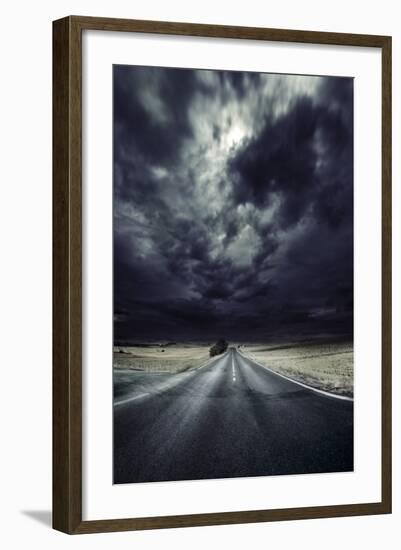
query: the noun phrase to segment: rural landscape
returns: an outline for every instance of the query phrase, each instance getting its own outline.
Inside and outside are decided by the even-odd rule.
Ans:
[[[328,391],[338,395],[353,396],[353,342],[341,342],[334,340],[330,342],[314,342],[310,341],[275,344],[254,344],[234,343],[233,347],[259,364],[286,376],[315,388]],[[137,373],[162,374],[174,374],[194,370],[207,364],[210,358],[210,351],[211,345],[167,343],[114,347],[114,365],[116,380],[121,379],[121,386],[116,387],[116,393],[127,393],[129,386],[136,386],[135,377]]]
[[[335,341],[330,343],[290,343],[278,345],[234,344],[214,356],[213,346],[170,343],[116,348],[114,353],[115,479],[116,483],[195,479],[324,472],[353,470],[353,358],[352,344]]]
[[[354,326],[353,107],[353,78],[117,65],[113,69],[113,413],[113,479],[115,484],[182,481],[259,476],[328,474],[354,471]]]

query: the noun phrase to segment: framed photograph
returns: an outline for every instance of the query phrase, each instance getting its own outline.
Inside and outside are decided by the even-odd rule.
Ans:
[[[54,233],[53,492],[53,527],[69,534],[391,513],[391,37],[380,36],[83,17],[71,16],[53,23],[53,229]]]

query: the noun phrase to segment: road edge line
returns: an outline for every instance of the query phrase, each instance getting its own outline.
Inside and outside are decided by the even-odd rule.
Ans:
[[[219,359],[223,358],[227,354],[227,350],[225,353],[220,355],[216,357],[210,358],[204,363],[200,366],[196,368],[190,370],[174,373],[170,373],[176,375],[188,375],[197,371],[207,366],[209,366]],[[138,395],[135,395],[128,398],[123,399],[119,401],[113,401],[113,407],[117,407],[136,400],[143,399],[152,395],[152,392],[145,392]],[[163,372],[158,374],[164,374]]]
[[[346,401],[354,402],[354,398],[331,393],[308,385],[298,381],[280,373],[279,373],[255,360],[251,355],[247,356],[238,350],[237,351],[243,358],[248,359],[255,363],[257,365],[263,368],[276,375],[307,389],[326,396],[329,397]]]
[[[210,358],[204,363],[200,366],[196,368],[186,371],[182,371],[185,372],[195,372],[207,366],[210,366],[211,364],[219,359],[223,358],[227,353],[227,351],[223,354]]]
[[[150,393],[148,392],[144,392],[146,393],[139,394],[135,396],[117,401],[116,400],[113,404],[114,407],[119,406],[120,406],[129,402],[144,398],[150,395]]]

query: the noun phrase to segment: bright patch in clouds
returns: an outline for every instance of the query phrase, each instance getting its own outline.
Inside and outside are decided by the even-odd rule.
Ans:
[[[234,264],[240,267],[250,266],[252,265],[252,261],[259,250],[262,244],[261,238],[250,225],[245,225],[235,239],[228,245],[226,252],[226,256],[232,260]]]
[[[117,340],[203,340],[223,335],[228,339],[263,339],[267,333],[293,330],[297,335],[306,330],[328,333],[342,330],[353,331],[353,80],[346,78],[128,66],[114,66],[114,284],[115,334]]]

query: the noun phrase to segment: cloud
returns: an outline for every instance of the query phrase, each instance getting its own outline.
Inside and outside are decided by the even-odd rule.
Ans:
[[[233,262],[236,266],[243,267],[248,267],[252,266],[252,263],[259,250],[262,243],[261,239],[253,227],[249,225],[245,225],[233,240],[232,239],[226,250],[226,254]]]
[[[114,66],[114,275],[115,335],[117,340],[158,339],[208,339],[219,336],[236,339],[263,339],[280,332],[352,332],[353,258],[353,79],[127,66]]]

